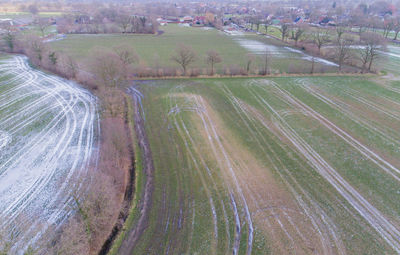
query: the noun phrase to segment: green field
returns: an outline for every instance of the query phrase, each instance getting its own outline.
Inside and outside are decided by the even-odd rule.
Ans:
[[[90,56],[90,51],[96,47],[100,47],[111,48],[123,44],[127,44],[133,46],[140,58],[143,65],[154,66],[157,62],[162,66],[168,66],[175,65],[170,59],[177,47],[181,44],[190,46],[197,52],[198,58],[196,62],[193,66],[200,67],[206,67],[205,55],[207,51],[212,50],[219,52],[223,59],[223,63],[219,64],[220,67],[237,63],[247,54],[246,50],[241,47],[226,36],[221,34],[216,30],[205,30],[201,28],[185,27],[181,27],[177,25],[170,25],[161,28],[165,32],[161,35],[131,35],[123,35],[119,34],[109,35],[100,34],[94,35],[67,35],[66,39],[52,43],[53,48],[69,54],[77,59],[83,59]]]
[[[399,245],[398,240],[389,238],[398,234],[400,208],[399,185],[400,151],[400,134],[394,130],[400,130],[400,98],[397,84],[379,84],[363,78],[351,77],[294,77],[290,78],[256,79],[207,79],[156,81],[144,81],[137,84],[144,95],[144,111],[155,167],[154,199],[148,227],[134,251],[135,254],[228,254],[233,252],[259,254],[337,254],[393,254]]]
[[[31,13],[27,12],[19,12],[15,11],[17,12],[0,12],[0,18],[16,18],[31,17],[32,15]],[[37,15],[41,17],[55,17],[60,16],[64,14],[63,12],[39,12]]]
[[[248,55],[255,55],[251,68],[254,69],[261,68],[264,62],[262,54],[256,54],[250,50],[239,45],[234,38],[214,29],[208,30],[196,27],[183,27],[171,24],[169,26],[159,28],[165,32],[160,35],[142,35],[102,34],[67,35],[66,39],[60,41],[52,42],[51,45],[54,49],[70,55],[79,61],[83,61],[91,55],[91,51],[97,47],[101,47],[109,49],[122,44],[127,44],[133,46],[141,59],[140,64],[144,66],[178,67],[178,65],[171,60],[171,56],[175,54],[175,50],[179,45],[183,44],[191,46],[197,53],[198,58],[192,67],[207,69],[207,64],[205,59],[207,50],[216,50],[221,55],[223,62],[216,65],[216,69],[220,71],[225,67],[237,67],[245,69],[247,64]],[[278,72],[287,72],[293,69],[303,68],[307,73],[311,68],[311,62],[303,59],[299,54],[291,54],[290,57],[271,54],[271,58],[269,62],[270,70]],[[265,44],[265,48],[271,45],[278,47],[278,50],[285,50],[283,44],[275,40],[253,35],[248,34],[239,37],[251,40],[257,40]],[[337,68],[316,63],[315,71],[337,71]]]

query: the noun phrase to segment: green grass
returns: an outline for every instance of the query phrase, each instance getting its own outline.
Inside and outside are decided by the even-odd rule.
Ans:
[[[51,46],[56,50],[66,53],[79,61],[83,61],[92,55],[91,52],[97,47],[101,47],[110,49],[119,45],[124,44],[131,45],[136,51],[140,58],[140,65],[153,67],[157,66],[166,67],[179,67],[176,63],[171,60],[171,56],[175,54],[175,49],[182,44],[191,46],[197,53],[197,59],[191,67],[203,69],[203,73],[207,73],[206,52],[210,50],[215,50],[222,56],[223,62],[215,66],[216,70],[221,72],[224,67],[231,67],[233,66],[245,69],[247,64],[248,55],[252,53],[235,42],[234,38],[214,29],[210,30],[206,30],[196,27],[182,27],[172,24],[161,28],[165,32],[161,35],[104,34],[90,35],[69,35],[63,40],[52,42]],[[270,60],[270,68],[278,72],[287,72],[295,70],[300,70],[307,72],[311,69],[311,62],[303,59],[298,56],[288,58],[286,57],[275,57],[271,53]],[[279,48],[286,46],[277,40],[260,37],[255,35],[247,34],[243,38],[260,41],[269,45],[274,45]],[[323,71],[335,72],[336,68],[315,63],[315,72]],[[257,55],[253,63],[253,69],[260,69],[263,64],[263,56]]]
[[[299,109],[280,96],[277,89],[265,82],[273,82],[280,88],[318,112],[353,137],[399,167],[400,151],[377,134],[375,129],[367,128],[366,123],[398,140],[400,135],[390,131],[389,124],[400,129],[400,121],[393,119],[382,120],[375,110],[349,97],[347,89],[352,89],[376,104],[383,96],[400,103],[399,98],[385,88],[364,78],[350,77],[308,77],[304,78],[242,79],[203,79],[142,82],[140,86],[145,95],[144,105],[147,118],[146,124],[156,168],[154,203],[149,226],[135,252],[166,253],[164,252],[197,254],[214,253],[228,253],[232,247],[234,232],[234,218],[222,172],[209,144],[202,134],[201,120],[195,112],[183,111],[175,115],[168,114],[172,106],[190,106],[191,97],[176,95],[196,95],[206,101],[222,123],[217,129],[221,142],[228,150],[228,155],[234,163],[241,160],[229,152],[233,144],[239,142],[241,150],[250,153],[263,168],[265,172],[273,176],[274,182],[289,194],[289,201],[296,203],[294,198],[297,193],[310,208],[320,208],[321,212],[313,211],[319,218],[323,212],[325,219],[335,226],[335,232],[349,254],[383,254],[392,252],[385,242],[345,199],[334,189],[289,141],[277,130],[267,128],[263,123],[276,120],[276,116],[262,104],[258,98],[262,98],[278,112],[283,115],[288,125],[346,180],[352,186],[385,216],[397,224],[400,211],[400,202],[396,192],[400,187],[394,179],[354,148],[310,116],[302,114]],[[258,225],[253,211],[254,238],[253,254],[289,252],[280,248],[278,242],[289,250],[291,242],[278,227],[275,231],[282,239],[276,240],[270,231]],[[353,105],[349,109],[364,123],[319,100],[302,88],[301,84],[315,88],[332,100],[342,100]],[[239,250],[242,255],[247,248],[248,227],[243,210],[243,205],[236,195],[243,229]],[[213,231],[212,216],[208,202],[210,194],[215,203],[218,220],[218,247],[214,247],[211,237]],[[237,109],[226,89],[244,105],[257,110],[262,117],[248,112],[251,119]],[[225,225],[222,208],[218,203],[219,199],[224,202],[230,224],[228,236],[223,230]],[[213,178],[207,176],[207,170],[201,164],[202,160],[207,162]],[[236,142],[226,140],[225,131],[234,135]],[[299,241],[297,249],[307,251],[307,247]],[[287,230],[295,239],[298,234],[287,226]],[[194,228],[192,228],[192,216],[194,208],[196,214]],[[394,106],[383,104],[384,109],[392,111]],[[257,187],[249,183],[257,198]],[[288,224],[280,213],[282,224]],[[179,226],[179,218],[183,215],[183,220]],[[187,132],[192,136],[187,140]],[[271,180],[265,180],[266,186]],[[234,186],[229,186],[231,190],[235,190]],[[262,205],[265,200],[258,200]],[[188,131],[183,131],[185,125]],[[299,224],[304,221],[295,221]]]
[[[0,18],[19,18],[28,17],[32,16],[32,14],[28,12],[21,12],[15,11],[17,12],[0,12]],[[60,16],[64,14],[64,12],[39,12],[37,15],[41,17],[55,17]]]
[[[207,67],[205,56],[207,51],[212,50],[219,52],[224,62],[215,66],[220,68],[224,65],[228,66],[234,63],[245,65],[245,61],[241,62],[247,52],[236,43],[226,36],[221,34],[216,30],[205,30],[201,28],[185,27],[180,27],[176,25],[167,25],[169,26],[160,28],[166,32],[161,35],[123,35],[119,34],[109,35],[67,35],[66,39],[52,43],[53,48],[69,54],[77,59],[82,59],[87,58],[95,47],[100,47],[111,48],[123,44],[131,45],[136,51],[141,59],[142,64],[148,66],[155,66],[157,61],[162,66],[178,66],[171,59],[171,57],[178,46],[182,44],[190,46],[197,52],[198,59],[192,66],[204,68]]]
[[[143,192],[143,186],[145,182],[145,175],[143,174],[142,159],[142,153],[140,148],[137,143],[134,128],[134,122],[133,118],[134,114],[132,107],[132,100],[127,95],[126,97],[128,104],[128,114],[127,112],[130,133],[134,148],[135,158],[135,163],[134,192],[134,196],[128,216],[120,233],[114,241],[112,246],[108,254],[113,255],[118,254],[118,250],[127,234],[127,232],[133,227],[135,223],[138,219],[139,213],[138,204],[139,206],[141,196]]]
[[[282,35],[281,31],[279,30],[280,28],[280,26],[272,25],[268,26],[268,33],[266,33],[266,31],[265,26],[261,24],[259,27],[259,28],[258,32],[272,36],[278,39],[281,39]],[[253,25],[253,30],[257,30],[257,29],[256,25]],[[251,25],[247,25],[246,27],[250,29],[251,27]]]
[[[43,36],[42,32],[37,25],[30,25],[32,26],[27,26],[25,30],[22,31],[22,34],[25,35],[35,35],[41,37]],[[55,34],[57,33],[57,29],[55,25],[53,25],[46,27],[44,30],[44,35],[45,37],[50,35]]]

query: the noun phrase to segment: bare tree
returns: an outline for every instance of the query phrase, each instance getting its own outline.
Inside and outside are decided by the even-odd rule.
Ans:
[[[350,45],[351,47],[352,41],[348,38],[344,37],[340,37],[342,38],[339,38],[336,45],[335,54],[339,67],[339,71],[343,70],[342,69],[342,65],[351,57],[351,51]]]
[[[311,69],[310,73],[313,74],[314,73],[315,65],[315,58],[316,57],[312,56],[311,65]]]
[[[362,72],[366,71],[370,72],[374,61],[378,56],[379,54],[378,52],[381,47],[384,47],[384,43],[385,41],[383,36],[372,32],[365,32],[364,34],[363,32],[361,39],[364,46],[360,49],[359,54],[360,52],[360,58],[362,65]]]
[[[4,42],[5,42],[7,47],[8,47],[9,52],[14,52],[15,44],[16,37],[15,36],[12,32],[6,32],[3,37]]]
[[[287,36],[289,32],[289,25],[285,23],[283,24],[282,24],[280,28],[279,27],[279,31],[281,32],[281,40],[284,41]]]
[[[39,12],[38,7],[34,4],[28,6],[28,10],[31,14],[35,15]]]
[[[393,18],[391,17],[385,17],[384,21],[383,22],[383,30],[384,28],[383,35],[386,39],[387,38],[390,32],[394,27],[395,23],[393,22],[395,22]]]
[[[128,77],[129,68],[134,64],[139,62],[139,57],[136,52],[131,46],[126,44],[124,44],[114,47],[114,51],[119,58],[122,64],[123,70],[127,77]]]
[[[339,26],[336,26],[336,32],[337,40],[339,41],[342,37],[345,32],[345,27],[341,25],[337,25]]]
[[[397,16],[394,21],[393,27],[395,34],[394,38],[393,39],[393,40],[397,40],[398,35],[400,31],[400,16]]]
[[[26,41],[24,48],[25,53],[30,57],[33,63],[39,66],[43,65],[43,60],[46,50],[46,46],[39,37],[33,35],[29,35],[29,36],[25,38],[25,43]]]
[[[61,69],[61,73],[63,73],[67,78],[72,79],[76,78],[78,71],[78,66],[75,60],[71,57],[66,55],[63,55],[59,57],[58,64],[60,66],[57,66]]]
[[[254,56],[250,54],[247,55],[246,66],[246,73],[249,74],[251,69],[252,64],[254,60]]]
[[[319,28],[313,32],[312,35],[314,43],[317,46],[318,50],[318,54],[322,53],[321,52],[321,48],[329,41],[329,36],[327,31],[323,29],[319,29]]]
[[[254,20],[253,22],[255,23],[257,32],[259,32],[260,26],[262,22],[261,19],[261,17],[257,16],[253,18],[255,19]]]
[[[35,21],[35,23],[38,27],[41,32],[42,37],[46,36],[45,35],[45,32],[46,28],[50,26],[50,23],[48,18],[37,18]]]
[[[261,74],[265,75],[269,74],[269,52],[267,48],[265,49],[264,58],[263,73]]]
[[[268,34],[268,30],[269,26],[273,23],[271,22],[273,21],[266,19],[264,23],[265,33],[266,34]]]
[[[358,11],[357,11],[353,13],[350,18],[350,30],[353,25],[359,26],[358,27],[358,32],[361,42],[361,36],[366,30],[368,22],[367,16],[365,13]]]
[[[6,32],[4,32],[2,37],[4,41],[6,47],[7,47],[6,51],[13,52],[15,51],[17,42],[17,35],[16,33],[12,31],[12,27],[10,23],[7,23],[1,26],[1,28]]]
[[[56,51],[48,51],[48,60],[50,63],[50,67],[55,68],[57,66],[58,62],[58,55]]]
[[[291,39],[295,41],[295,46],[297,46],[298,42],[301,38],[305,31],[305,27],[303,26],[296,26],[291,29]]]
[[[253,30],[254,23],[255,19],[253,17],[249,16],[247,18],[247,23],[250,23],[251,27],[251,30]]]
[[[119,25],[122,29],[122,32],[125,33],[127,32],[128,28],[131,23],[132,18],[129,14],[125,13],[121,13],[117,16],[116,20]]]
[[[178,63],[182,68],[185,75],[187,74],[187,67],[193,63],[196,59],[197,58],[196,54],[193,49],[189,46],[188,46],[181,44],[175,49],[176,53],[171,58],[174,62]]]
[[[115,88],[121,85],[125,82],[126,75],[125,73],[123,64],[119,56],[113,52],[109,52],[106,50],[94,50],[94,57],[92,62],[90,66],[91,70],[95,77],[99,82],[102,85],[106,87]]]
[[[211,76],[214,75],[214,65],[222,62],[222,59],[218,52],[214,51],[215,50],[211,50],[207,52],[206,62],[210,65],[210,74]]]

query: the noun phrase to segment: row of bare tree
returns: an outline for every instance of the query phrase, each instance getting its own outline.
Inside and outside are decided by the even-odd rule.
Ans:
[[[359,35],[358,39],[343,26],[336,26],[334,29],[330,28],[324,28],[312,27],[305,25],[282,24],[279,29],[281,33],[281,40],[294,46],[299,47],[309,52],[313,55],[321,55],[335,60],[339,66],[339,71],[342,71],[343,64],[348,64],[360,67],[363,72],[371,72],[373,64],[376,59],[379,55],[379,49],[384,51],[386,40],[382,34],[370,31],[364,32]]]
[[[150,17],[133,15],[126,11],[121,9],[109,8],[102,8],[91,13],[82,13],[74,15],[65,15],[62,17],[57,19],[57,25],[59,33],[137,33],[155,34],[158,30],[158,24],[155,19]]]
[[[192,68],[193,64],[200,59],[197,54],[190,46],[179,45],[171,56],[171,60],[180,66],[180,70],[173,67],[161,67],[157,66],[149,67],[140,64],[139,58],[134,49],[128,45],[120,45],[111,49],[98,48],[94,50],[85,64],[88,68],[78,72],[78,66],[72,58],[53,50],[39,38],[34,36],[20,40],[11,32],[4,35],[4,47],[11,52],[19,52],[27,54],[33,63],[65,77],[75,80],[78,76],[86,82],[95,86],[99,83],[115,87],[135,77],[152,77],[175,76],[183,75],[187,76],[210,75],[216,75],[216,65],[220,64],[223,60],[219,53],[214,50],[207,51],[204,60],[208,66],[208,69],[198,68]],[[335,39],[324,30],[314,30],[313,44],[308,44],[298,40],[304,32],[303,28],[298,27],[292,31],[294,44],[316,55],[321,54],[321,50],[325,45],[323,56],[333,59],[338,63],[340,72],[345,64],[361,67],[363,72],[372,71],[373,64],[384,45],[384,37],[371,32],[364,33],[361,40],[361,44],[355,41],[353,37],[343,33],[341,29],[337,28]],[[218,73],[225,75],[247,75],[252,74],[265,75],[270,73],[270,58],[267,50],[257,61],[254,56],[248,54],[243,63],[244,68],[237,65],[220,67]],[[304,69],[295,72],[302,73],[314,72]],[[255,66],[258,62],[262,66]],[[294,68],[289,68],[290,73]]]

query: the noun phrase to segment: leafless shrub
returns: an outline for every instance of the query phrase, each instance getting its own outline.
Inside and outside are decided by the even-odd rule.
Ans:
[[[383,36],[372,32],[366,32],[361,35],[361,40],[364,46],[363,48],[359,49],[359,58],[361,62],[362,66],[362,72],[366,71],[371,72],[373,63],[378,57],[379,53],[378,52],[380,48],[385,46],[385,42]]]
[[[59,72],[63,74],[63,76],[69,79],[75,79],[78,72],[78,65],[74,59],[70,56],[66,55],[61,55],[59,58],[58,64],[58,68]]]
[[[42,66],[46,51],[47,51],[47,47],[38,36],[30,35],[24,38],[25,45],[24,46],[24,50],[25,54],[29,56],[29,57],[32,62],[33,63],[38,66]]]
[[[124,84],[126,76],[124,70],[124,65],[119,56],[115,53],[106,49],[96,48],[98,49],[93,50],[90,65],[89,67],[91,72],[93,73],[95,78],[99,84],[105,87],[118,88],[116,87]]]

